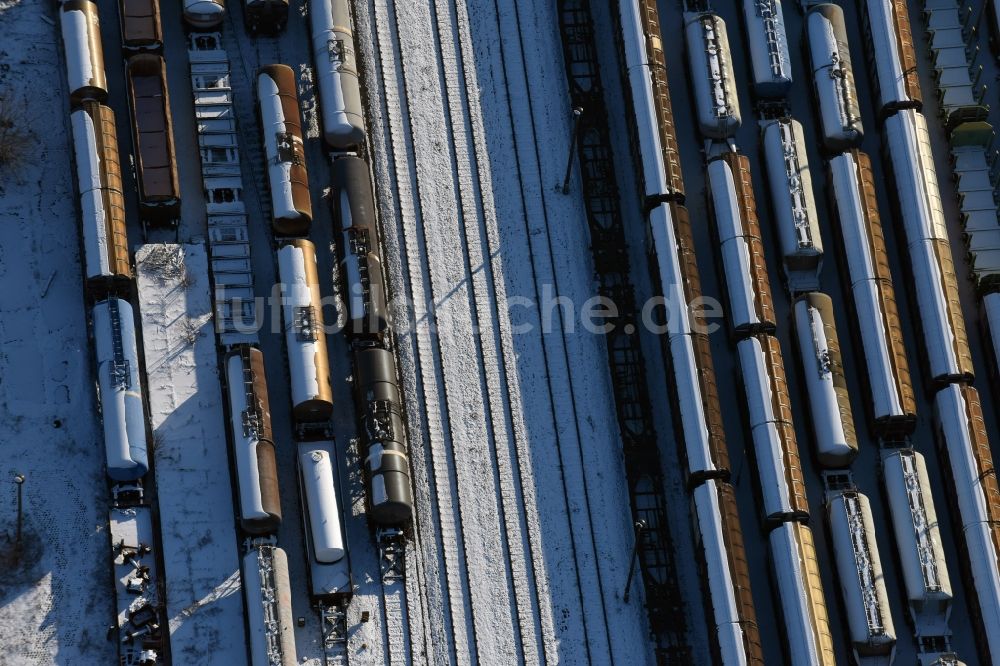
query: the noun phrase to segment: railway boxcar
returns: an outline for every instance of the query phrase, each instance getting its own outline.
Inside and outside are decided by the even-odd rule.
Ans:
[[[686,208],[671,204],[659,204],[648,213],[648,234],[651,240],[647,244],[652,255],[650,264],[655,288],[665,301],[667,312],[667,327],[668,337],[679,335],[690,334],[692,325],[687,307],[688,303],[681,263],[679,259],[676,218],[688,217]]]
[[[743,0],[742,4],[747,36],[747,41],[754,94],[762,98],[780,98],[785,96],[791,88],[792,82],[791,61],[781,0]]]
[[[798,297],[793,304],[793,319],[809,401],[818,460],[826,467],[843,467],[849,465],[859,450],[834,317],[832,300],[825,294],[813,292]]]
[[[133,283],[127,234],[118,147],[113,110],[95,101],[83,101],[80,109],[71,113],[71,123],[74,143],[76,172],[80,197],[82,231],[85,265],[85,279],[88,287],[99,288],[109,287],[126,294]]]
[[[183,18],[187,24],[196,29],[202,30],[215,28],[221,24],[225,14],[225,0],[184,0],[183,9]]]
[[[159,0],[119,0],[119,14],[123,48],[127,51],[146,51],[157,52],[162,50],[162,28],[160,16]]]
[[[869,157],[855,149],[829,160],[829,191],[834,204],[840,231],[837,235],[846,267],[856,331],[864,352],[872,429],[877,436],[898,440],[913,432],[916,425],[916,404],[889,265],[889,261],[876,199],[875,182]]]
[[[164,58],[149,53],[130,56],[126,65],[126,75],[131,105],[136,170],[140,209],[145,219],[158,224],[175,223],[180,213],[180,191]]]
[[[95,304],[93,308],[93,329],[100,402],[104,436],[108,477],[114,481],[134,481],[144,476],[148,469],[146,420],[144,411],[143,388],[139,374],[140,368],[133,310],[127,301],[116,297]]]
[[[691,80],[693,84],[697,120],[702,134],[709,139],[725,139],[734,135],[741,123],[741,117],[731,53],[725,23],[718,15],[708,12],[685,12],[683,16]]]
[[[310,590],[314,600],[334,600],[351,596],[351,574],[345,534],[341,520],[340,484],[335,445],[330,441],[318,442],[301,442],[297,444],[297,455],[303,511],[304,529],[310,566]]]
[[[783,269],[789,289],[793,292],[814,291],[819,288],[819,277],[823,260],[823,245],[820,232],[803,130],[800,123],[792,119],[785,119],[761,121],[763,147],[773,210],[783,257]]]
[[[764,662],[752,596],[750,578],[733,487],[723,481],[709,480],[693,490],[693,504],[695,535],[695,544],[703,571],[701,578],[706,592],[709,629],[716,635],[710,642],[716,663],[762,666]]]
[[[378,348],[368,348],[354,352],[356,403],[361,415],[361,432],[366,451],[364,464],[369,487],[370,510],[374,523],[382,525],[398,525],[410,520],[413,504],[401,398],[397,384],[395,360],[391,352]]]
[[[365,127],[349,0],[309,0],[309,16],[312,44],[316,67],[315,75],[319,90],[321,117],[325,140],[329,147],[340,151],[363,144],[365,140]]]
[[[803,473],[794,429],[791,404],[779,342],[770,335],[759,335],[742,340],[737,344],[743,385],[747,403],[749,421],[762,493],[765,519],[771,523],[789,520],[805,520],[810,516]]]
[[[90,0],[69,0],[62,3],[60,11],[60,22],[67,69],[67,78],[71,103],[76,104],[88,99],[103,102],[107,100],[108,94],[98,10],[96,4]]]
[[[242,344],[225,356],[226,377],[229,405],[230,427],[236,466],[241,529],[250,534],[268,534],[276,531],[282,520],[274,443],[271,424],[263,355],[260,350]]]
[[[246,28],[251,35],[275,35],[284,30],[287,20],[289,9],[289,0],[244,0],[244,17]]]
[[[348,317],[347,330],[352,336],[379,341],[385,333],[389,324],[385,287],[381,261],[374,200],[367,162],[357,157],[350,156],[336,159],[331,167],[333,216],[340,238],[338,247]]]
[[[245,596],[251,666],[295,666],[297,662],[291,589],[287,556],[282,548],[265,545],[251,548],[243,557],[243,585]]]
[[[714,219],[717,239],[720,245],[723,269],[727,291],[731,326],[737,336],[774,331],[776,327],[774,308],[760,228],[752,186],[749,159],[745,156],[727,151],[720,159],[711,161],[707,166],[709,197]]]
[[[935,402],[939,443],[946,452],[951,472],[954,502],[957,507],[964,537],[967,572],[966,589],[974,590],[978,611],[969,614],[977,620],[981,662],[993,663],[1000,654],[1000,573],[1000,489],[978,393],[974,387],[950,384],[936,394]]]
[[[914,43],[910,25],[906,0],[866,0],[864,19],[868,34],[869,62],[873,64],[874,83],[877,90],[877,108],[881,116],[886,116],[897,110],[910,108],[921,109],[922,101]]]
[[[272,208],[272,226],[275,234],[289,236],[304,236],[309,232],[312,216],[312,212],[295,75],[290,67],[281,64],[262,67],[257,76],[257,91]]]
[[[625,61],[629,79],[632,109],[642,167],[645,196],[654,202],[669,198],[682,202],[684,192],[672,105],[667,82],[667,73],[656,3],[650,0],[619,2]]]
[[[831,494],[827,501],[827,511],[840,588],[846,614],[851,645],[858,663],[865,663],[862,658],[887,657],[890,663],[895,649],[896,636],[882,569],[869,500],[866,496],[854,490],[843,490]]]
[[[323,314],[315,247],[312,242],[304,239],[295,239],[282,245],[277,253],[280,279],[283,287],[282,307],[291,389],[293,417],[297,423],[312,423],[329,421],[333,411],[333,399],[326,340],[326,331]]]
[[[861,114],[843,12],[839,6],[831,3],[824,3],[810,8],[806,18],[806,32],[818,113],[821,123],[824,145],[831,152],[840,152],[858,144],[863,136]]]
[[[944,553],[937,516],[924,457],[913,449],[887,449],[882,454],[883,476],[907,597],[909,612],[917,634],[924,636],[947,635],[952,601],[952,590]]]
[[[808,526],[798,523],[791,522],[781,524],[769,533],[768,537],[775,582],[781,606],[783,626],[788,646],[788,664],[814,664],[818,666],[836,666],[834,643],[829,624],[829,619],[812,532]]]
[[[892,175],[895,181],[900,209],[900,220],[909,243],[925,240],[948,240],[947,229],[927,122],[922,113],[914,110],[907,110],[896,113],[884,121],[885,142],[890,160]]]

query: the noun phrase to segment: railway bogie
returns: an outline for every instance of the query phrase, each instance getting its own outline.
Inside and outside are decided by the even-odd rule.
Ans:
[[[108,95],[98,9],[96,4],[90,0],[68,0],[60,6],[60,20],[71,104],[76,105],[85,100],[107,101]]]
[[[691,81],[692,81],[697,120],[702,134],[708,138],[721,140],[733,136],[741,124],[741,116],[731,52],[725,23],[718,15],[708,12],[685,12],[683,16]]]
[[[309,0],[309,15],[311,37],[316,68],[315,75],[318,88],[322,126],[325,140],[329,147],[336,150],[343,150],[363,144],[365,140],[365,128],[350,6],[349,0]]]
[[[293,666],[297,664],[291,589],[287,556],[282,548],[265,545],[250,548],[243,558],[243,585],[245,596],[250,658],[250,666]]]
[[[192,28],[203,30],[215,28],[221,24],[225,16],[225,0],[184,0],[183,9],[183,18]]]
[[[753,90],[757,97],[768,99],[783,98],[792,87],[792,68],[782,4],[782,0],[742,0],[743,16],[746,28],[752,78]]]
[[[278,35],[286,26],[289,10],[289,0],[242,0],[244,9],[244,19],[247,31],[252,35]]]
[[[163,42],[163,37],[160,13],[159,0],[119,0],[119,14],[123,49],[128,52],[158,52],[162,50]]]
[[[310,568],[310,591],[314,600],[324,600],[349,598],[351,594],[351,574],[345,534],[341,520],[342,505],[335,443],[331,441],[316,442],[301,442],[297,444],[299,479],[303,504],[304,531]]]
[[[840,152],[858,144],[863,136],[861,114],[848,42],[843,10],[833,3],[822,3],[809,9],[806,19],[806,31],[813,81],[824,144],[830,152]]]

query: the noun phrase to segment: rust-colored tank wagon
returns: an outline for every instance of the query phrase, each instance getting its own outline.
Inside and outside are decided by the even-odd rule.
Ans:
[[[244,18],[247,31],[252,34],[275,35],[283,30],[287,22],[289,7],[289,0],[244,0]]]
[[[257,93],[259,105],[259,115],[263,136],[272,208],[272,226],[275,234],[285,236],[303,236],[308,233],[312,218],[312,212],[295,75],[292,69],[285,65],[278,64],[261,67],[257,79]]]
[[[88,0],[69,0],[61,5],[60,19],[67,71],[67,77],[71,102],[76,105],[88,99],[104,102],[108,96],[98,10],[96,4]]]
[[[164,59],[160,56],[151,54],[140,54],[129,57],[126,64],[126,75],[131,104],[136,170],[140,208],[143,218],[154,224],[174,224],[180,212],[180,192]]]
[[[119,14],[122,37],[122,46],[127,51],[158,52],[162,50],[162,28],[160,16],[159,0],[119,0]]]
[[[117,138],[113,110],[97,102],[88,100],[82,103],[82,107],[71,114],[76,170],[81,208],[81,221],[85,260],[85,278],[89,288],[116,287],[128,291],[132,279]]]

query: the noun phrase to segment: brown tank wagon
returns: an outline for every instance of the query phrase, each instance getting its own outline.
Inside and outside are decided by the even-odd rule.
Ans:
[[[122,37],[122,46],[127,51],[158,52],[162,50],[162,28],[160,16],[159,0],[119,0],[119,15]]]
[[[96,4],[90,0],[70,0],[62,4],[60,12],[60,20],[71,103],[75,105],[89,99],[103,102],[107,100],[108,95],[98,10]]]

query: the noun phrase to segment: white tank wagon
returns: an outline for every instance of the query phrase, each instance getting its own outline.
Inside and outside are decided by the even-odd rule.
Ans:
[[[846,613],[851,644],[857,661],[863,663],[865,658],[881,657],[891,663],[895,648],[896,637],[876,539],[870,504],[866,496],[854,490],[834,492],[827,500],[827,511],[841,593]]]
[[[829,160],[829,183],[839,228],[838,239],[846,266],[856,332],[861,341],[864,354],[869,398],[869,414],[873,432],[878,436],[890,439],[900,439],[912,433],[916,425],[916,402],[889,265],[889,261],[876,199],[875,182],[868,155],[852,149]]]
[[[249,637],[250,666],[294,666],[298,663],[296,652],[292,599],[287,556],[282,548],[264,545],[250,548],[243,558],[243,581]]]
[[[333,399],[326,339],[315,247],[312,242],[301,238],[282,244],[277,253],[279,274],[282,285],[282,308],[287,355],[290,378],[293,415],[297,423],[315,423],[329,421],[333,411]]]
[[[349,0],[309,0],[309,18],[312,44],[316,67],[315,75],[319,90],[321,116],[324,138],[329,147],[336,150],[343,150],[363,144],[365,140],[365,129],[351,13]]]
[[[794,293],[818,290],[823,260],[823,249],[803,130],[800,123],[792,119],[786,119],[761,121],[762,137],[770,193],[783,259],[784,272],[789,289]]]
[[[834,315],[832,299],[825,294],[813,292],[799,297],[793,302],[793,321],[807,390],[818,460],[823,466],[832,468],[847,467],[857,455],[858,445]]]
[[[389,326],[389,316],[386,301],[386,287],[383,274],[375,207],[368,164],[360,158],[349,156],[334,160],[331,169],[331,198],[334,221],[341,240],[337,244],[348,315],[347,332],[355,338],[380,342]]]
[[[883,478],[906,591],[909,611],[918,636],[942,636],[950,633],[947,626],[952,604],[952,589],[946,563],[934,501],[923,455],[911,449],[887,449],[882,453]]]
[[[295,75],[292,69],[285,65],[268,65],[260,69],[257,78],[257,94],[271,199],[272,215],[272,226],[275,234],[290,236],[303,236],[308,233],[312,217],[312,212]]]
[[[877,107],[882,117],[901,109],[920,109],[922,105],[922,94],[920,89],[916,56],[906,0],[866,0],[866,9],[863,14],[868,36],[868,48],[878,95]]]
[[[118,298],[112,298],[95,304],[92,311],[94,343],[108,477],[115,481],[133,481],[142,477],[148,470],[146,421],[133,310],[129,302]]]
[[[814,664],[820,666],[836,666],[834,643],[829,624],[829,618],[812,531],[804,524],[789,521],[778,526],[768,536],[773,572],[781,608],[783,626],[788,648],[787,656],[790,664]]]
[[[183,17],[185,22],[193,28],[198,29],[211,29],[221,24],[225,14],[225,0],[184,0],[183,7]]]
[[[758,97],[767,98],[780,98],[785,96],[791,88],[792,82],[791,61],[781,0],[743,0],[742,5],[747,34],[747,44],[750,56],[753,90]]]
[[[803,473],[794,429],[791,404],[779,341],[770,335],[759,335],[740,341],[737,346],[752,438],[766,521],[773,523],[788,520],[808,520],[809,510]]]
[[[776,325],[773,301],[754,195],[748,157],[727,151],[720,159],[711,161],[707,168],[710,203],[715,223],[716,236],[720,246],[723,270],[727,289],[730,324],[736,336],[775,331]]]
[[[734,135],[741,123],[741,116],[730,47],[725,23],[718,15],[708,12],[685,12],[683,16],[691,81],[694,88],[694,98],[700,131],[705,137],[713,139],[725,139]]]
[[[71,104],[75,105],[89,99],[104,103],[108,99],[108,94],[98,9],[96,4],[90,0],[69,0],[62,3],[60,10],[60,20]]]
[[[821,123],[824,145],[830,152],[839,152],[859,144],[863,137],[861,114],[851,58],[843,10],[835,4],[826,3],[810,7],[806,19],[806,33],[818,113]]]
[[[282,519],[275,453],[262,351],[247,345],[239,345],[225,357],[226,383],[229,405],[230,429],[237,475],[240,523],[243,530],[251,535],[268,534],[277,531]]]
[[[352,591],[350,567],[345,534],[341,519],[342,507],[336,449],[334,442],[330,441],[302,442],[297,444],[297,455],[301,496],[303,500],[304,532],[307,544],[310,568],[310,591],[314,600],[334,600],[350,597]]]
[[[713,654],[717,663],[762,666],[764,662],[752,594],[749,573],[733,487],[723,481],[709,480],[692,491],[692,509],[694,513],[695,545],[699,556],[710,631],[714,631]]]
[[[979,612],[970,614],[978,619],[977,635],[982,663],[994,663],[1000,656],[1000,489],[978,393],[974,387],[951,384],[937,393],[935,399],[938,441],[947,454],[953,485],[953,495],[964,535],[967,572],[966,589],[974,590]]]

